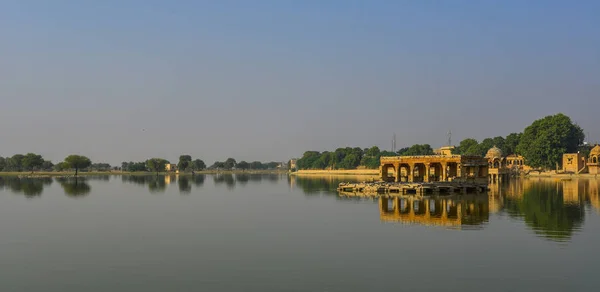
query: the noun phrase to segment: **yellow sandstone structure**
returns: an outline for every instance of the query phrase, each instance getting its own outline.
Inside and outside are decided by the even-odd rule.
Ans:
[[[599,174],[600,172],[600,145],[596,145],[595,147],[591,149],[589,157],[587,164],[588,172],[591,174]]]
[[[381,180],[385,182],[416,182],[414,183],[429,182],[467,181],[470,182],[487,182],[488,174],[488,163],[485,158],[478,156],[453,155],[448,151],[438,155],[408,156],[381,157],[379,171]]]

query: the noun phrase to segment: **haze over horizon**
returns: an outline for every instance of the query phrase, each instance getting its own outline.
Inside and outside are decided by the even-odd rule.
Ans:
[[[438,148],[446,143],[448,130],[452,130],[454,145],[468,136],[479,140],[521,131],[535,120],[561,111],[584,129],[587,142],[600,141],[598,116],[600,84],[600,1],[589,1],[268,1],[130,1],[0,1],[0,131],[2,138],[0,157],[34,151],[55,162],[74,152],[85,155],[97,162],[141,161],[155,156],[175,161],[180,154],[189,154],[210,163],[230,157],[248,161],[281,161],[300,156],[307,150],[333,150],[339,147],[378,147],[389,149],[393,133],[397,136],[397,148],[426,143]]]

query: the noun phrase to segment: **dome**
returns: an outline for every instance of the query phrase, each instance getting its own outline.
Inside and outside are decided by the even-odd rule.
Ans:
[[[503,155],[502,150],[495,146],[488,150],[488,151],[485,156],[485,158],[502,158]]]
[[[591,149],[590,154],[596,154],[600,155],[600,145],[596,145],[595,147]]]

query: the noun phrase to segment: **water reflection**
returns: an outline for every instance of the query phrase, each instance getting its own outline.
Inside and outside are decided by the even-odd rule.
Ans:
[[[42,196],[44,186],[52,184],[53,180],[49,177],[41,178],[30,178],[8,177],[0,177],[0,190],[7,188],[12,192],[18,194],[22,193],[26,197],[30,198]]]
[[[86,181],[87,178],[78,177],[80,178],[57,178],[57,180],[60,184],[63,189],[65,194],[70,197],[82,197],[87,195],[91,190],[90,185]]]
[[[597,188],[600,182],[595,180],[580,180],[576,179],[563,181],[548,179],[529,179],[525,180],[515,180],[506,185],[492,188],[489,195],[495,200],[495,210],[508,214],[510,217],[522,220],[539,236],[554,241],[568,241],[573,234],[581,229],[585,218],[585,202],[595,202],[591,205],[597,204],[597,193],[590,192],[592,188]]]
[[[178,186],[179,192],[182,194],[187,194],[191,193],[192,188],[190,182],[190,178],[187,176],[179,176],[177,184]]]
[[[383,196],[379,197],[379,208],[381,220],[387,222],[397,222],[409,224],[435,225],[456,228],[478,228],[489,221],[489,205],[487,196],[473,195],[461,195],[459,196],[432,197],[408,196],[399,196],[393,197]]]
[[[292,189],[296,188],[300,188],[305,195],[325,194],[336,195],[339,183],[344,182],[358,182],[371,180],[372,176],[298,176],[294,175],[292,176],[288,176],[288,183]]]

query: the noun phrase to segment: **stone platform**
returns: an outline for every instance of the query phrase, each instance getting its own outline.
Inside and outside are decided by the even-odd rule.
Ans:
[[[360,194],[387,195],[419,195],[442,194],[465,194],[482,193],[487,192],[488,189],[487,184],[460,182],[440,182],[422,183],[378,182],[364,182],[360,183],[339,183],[337,191],[346,195],[353,193]]]

